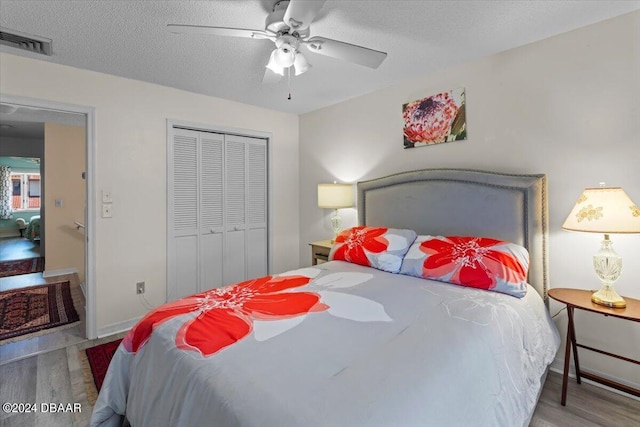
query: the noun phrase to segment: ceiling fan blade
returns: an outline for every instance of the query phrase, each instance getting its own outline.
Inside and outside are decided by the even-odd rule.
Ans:
[[[326,1],[327,0],[290,0],[289,4],[285,13],[283,20],[285,24],[289,26],[293,30],[299,32],[303,31],[308,28]]]
[[[265,68],[265,72],[262,81],[263,84],[273,84],[279,82],[282,77],[282,76],[274,72],[268,68]]]
[[[387,56],[387,53],[359,46],[322,37],[313,37],[305,42],[310,51],[327,56],[343,60],[376,69]]]
[[[188,25],[168,24],[167,27],[170,32],[177,34],[199,34],[223,36],[238,37],[262,39],[270,39],[274,40],[276,36],[261,30],[256,30],[235,28],[206,26]]]

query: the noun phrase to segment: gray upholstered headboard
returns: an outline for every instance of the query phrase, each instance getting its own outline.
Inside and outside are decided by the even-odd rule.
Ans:
[[[546,183],[546,175],[517,175],[471,170],[452,169],[428,169],[401,173],[357,183],[358,220],[360,225],[381,226],[413,229],[419,234],[472,236],[491,237],[517,243],[527,248],[530,254],[529,282],[545,300],[548,287],[548,225]]]

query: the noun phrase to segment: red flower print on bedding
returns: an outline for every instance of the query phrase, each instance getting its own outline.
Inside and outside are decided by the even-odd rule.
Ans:
[[[435,238],[422,242],[419,249],[427,255],[423,265],[423,276],[444,279],[449,282],[482,289],[491,289],[495,287],[498,279],[511,283],[518,283],[526,281],[526,268],[513,256],[508,253],[499,250],[497,246],[505,244],[505,242],[489,238],[448,237],[444,238]]]
[[[340,245],[333,255],[333,260],[342,260],[361,265],[367,266],[371,266],[370,262],[366,255],[365,251],[373,253],[380,253],[386,251],[389,245],[389,241],[383,236],[389,228],[381,227],[376,227],[358,226],[342,232],[336,237],[335,243]]]
[[[268,276],[255,279],[194,295],[162,306],[145,316],[124,338],[123,345],[130,352],[137,352],[148,340],[154,328],[171,318],[189,313],[197,313],[196,316],[186,321],[176,334],[176,347],[186,350],[198,351],[205,356],[212,355],[247,336],[253,330],[253,320],[277,320],[295,317],[309,313],[327,310],[328,306],[320,302],[320,295],[313,292],[286,292],[290,289],[307,285],[311,279],[303,276],[283,276],[277,277]]]

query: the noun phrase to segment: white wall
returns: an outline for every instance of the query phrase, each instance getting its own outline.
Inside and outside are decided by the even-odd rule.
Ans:
[[[549,182],[550,264],[551,287],[598,289],[599,282],[593,271],[591,257],[598,249],[602,235],[562,231],[561,226],[584,187],[597,186],[600,181],[623,187],[636,204],[640,203],[640,11],[434,74],[424,76],[384,90],[301,116],[300,121],[300,164],[304,165],[300,181],[300,263],[309,264],[309,242],[328,238],[331,234],[329,223],[330,210],[317,209],[316,184],[335,180],[351,182],[408,170],[439,167],[467,168],[515,173],[546,173]],[[403,150],[401,109],[403,103],[457,87],[466,87],[468,140]],[[576,315],[578,341],[632,357],[640,356],[640,325],[578,311]],[[623,274],[616,286],[621,295],[640,298],[640,235],[613,235],[612,239],[624,262]],[[582,351],[580,365],[640,386],[640,367]],[[345,227],[356,224],[355,210],[345,210]],[[556,318],[561,334],[565,335],[566,315],[565,311]],[[556,313],[562,306],[552,301],[551,312]],[[563,358],[563,346],[556,361]]]
[[[35,98],[96,108],[97,143],[96,192],[99,200],[101,189],[110,189],[114,195],[113,218],[97,220],[96,233],[97,257],[97,325],[99,331],[108,331],[144,314],[146,310],[135,295],[135,282],[146,280],[146,298],[154,306],[166,301],[166,120],[170,119],[272,133],[272,227],[273,239],[272,266],[275,273],[297,267],[297,259],[291,256],[299,247],[298,188],[298,116],[292,115],[124,78],[88,71],[8,54],[0,53],[0,90],[2,94]],[[102,212],[97,204],[95,212]]]

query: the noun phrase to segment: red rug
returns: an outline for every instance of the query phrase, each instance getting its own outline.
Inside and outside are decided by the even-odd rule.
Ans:
[[[18,260],[0,262],[0,277],[5,277],[40,272],[44,271],[44,257],[39,257],[37,258],[33,258]]]
[[[74,307],[70,289],[69,281],[66,281],[11,290],[0,292],[0,341],[76,322],[80,320],[77,312]]]
[[[103,383],[109,365],[122,339],[91,347],[85,350],[95,385],[98,392],[99,392]]]

